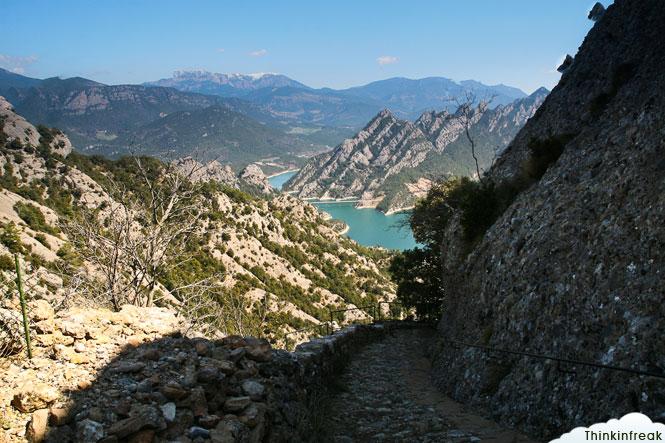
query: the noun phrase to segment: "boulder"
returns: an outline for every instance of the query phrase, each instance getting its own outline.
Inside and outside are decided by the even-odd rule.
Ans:
[[[48,409],[38,409],[33,413],[30,421],[27,426],[26,431],[26,439],[31,443],[40,443],[45,440],[47,428],[49,412]]]
[[[262,399],[265,393],[265,387],[261,383],[251,380],[245,380],[242,384],[242,389],[245,395],[249,396],[251,400],[256,401]]]
[[[596,22],[601,19],[603,15],[604,15],[606,10],[604,6],[599,2],[596,2],[590,11],[587,18],[595,22]]]
[[[85,419],[77,423],[76,428],[76,441],[80,443],[96,443],[105,437],[105,433],[104,428],[102,424],[89,419]]]
[[[150,429],[161,430],[166,428],[166,424],[162,412],[151,406],[142,406],[131,412],[130,417],[119,421],[111,425],[108,430],[108,434],[116,436],[120,440],[145,429]]]
[[[51,425],[57,426],[61,426],[65,424],[69,421],[70,417],[69,412],[66,408],[61,408],[51,407],[49,410],[49,421]]]
[[[272,357],[272,349],[270,343],[266,340],[262,339],[250,338],[246,338],[246,344],[245,349],[247,353],[247,357],[253,360],[263,362],[269,361]]]
[[[251,400],[249,396],[244,396],[240,397],[232,397],[227,399],[224,404],[224,410],[231,413],[235,412],[239,412],[241,411],[251,404]]]
[[[188,395],[188,391],[178,383],[173,381],[168,383],[161,387],[161,392],[167,399],[172,400],[178,400],[183,398]]]
[[[563,73],[567,71],[573,63],[574,61],[573,57],[571,55],[567,54],[564,60],[561,64],[557,69],[558,72]]]
[[[28,307],[30,315],[30,317],[33,322],[37,322],[49,320],[53,319],[55,315],[55,312],[52,306],[45,300],[33,300],[28,303]]]
[[[173,422],[175,418],[176,414],[176,407],[175,403],[171,402],[169,402],[160,406],[160,408],[164,417],[164,419],[168,422]]]
[[[190,408],[195,417],[201,417],[208,414],[208,407],[205,395],[205,392],[202,387],[198,386],[192,390],[190,397]]]
[[[41,382],[36,382],[20,388],[19,392],[16,392],[12,400],[12,405],[21,412],[27,413],[46,408],[58,398],[59,394],[58,390],[51,386]]]

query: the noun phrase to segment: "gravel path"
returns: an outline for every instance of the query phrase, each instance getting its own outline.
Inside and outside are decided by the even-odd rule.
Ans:
[[[421,329],[396,330],[384,340],[367,346],[354,358],[338,381],[322,426],[325,441],[338,443],[361,442],[530,442],[528,438],[513,431],[503,429],[493,422],[465,411],[464,407],[440,393],[432,384],[430,378],[430,366],[425,351],[432,337],[432,331]]]

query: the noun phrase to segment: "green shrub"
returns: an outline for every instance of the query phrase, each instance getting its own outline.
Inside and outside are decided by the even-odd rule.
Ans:
[[[44,215],[38,207],[30,203],[16,202],[13,207],[20,218],[33,230],[45,232],[52,234],[56,234],[58,230],[47,223]]]
[[[0,242],[6,247],[13,253],[22,253],[25,251],[25,247],[21,241],[19,232],[14,222],[10,222],[9,224],[3,225],[0,231]]]
[[[527,160],[523,163],[521,172],[526,180],[532,182],[538,181],[545,173],[550,166],[557,161],[562,154],[566,145],[574,136],[573,134],[564,134],[557,136],[553,136],[543,140],[531,139],[528,145],[530,155]]]
[[[427,247],[425,248],[416,248],[404,251],[393,258],[389,268],[392,278],[397,284],[397,299],[406,309],[415,309],[419,319],[434,322],[438,321],[441,315],[444,298],[441,283],[440,251]]]
[[[23,149],[23,145],[19,139],[15,138],[10,142],[6,144],[6,146],[8,149],[15,150],[21,150]]]
[[[1,255],[0,256],[0,270],[3,271],[11,271],[15,270],[15,262],[12,256],[7,254],[3,254]]]
[[[75,267],[80,266],[82,263],[81,259],[70,243],[65,243],[57,252],[57,256],[63,261],[69,265]]]
[[[46,236],[42,233],[39,233],[35,235],[35,239],[46,247],[50,249],[50,245],[47,240]]]

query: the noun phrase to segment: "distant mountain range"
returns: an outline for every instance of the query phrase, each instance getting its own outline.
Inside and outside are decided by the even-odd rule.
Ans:
[[[130,149],[162,156],[185,156],[204,150],[208,155],[230,163],[237,168],[268,157],[285,165],[303,164],[305,157],[330,149],[355,133],[383,108],[389,108],[396,117],[402,119],[416,119],[424,110],[439,109],[454,110],[454,99],[469,92],[481,98],[492,96],[494,105],[501,105],[526,96],[521,90],[501,85],[488,86],[472,81],[459,82],[437,77],[415,80],[393,78],[346,90],[314,89],[280,74],[218,74],[201,71],[176,73],[172,78],[140,85],[107,85],[79,77],[66,79],[52,78],[42,80],[23,76],[0,69],[0,92],[16,109],[33,123],[59,127],[68,135],[77,149],[83,152],[115,156],[125,153]]]
[[[268,73],[244,74],[229,74],[213,73],[205,71],[176,71],[171,78],[162,79],[144,84],[150,86],[172,87],[182,91],[193,92],[230,97],[241,97],[252,91],[265,88],[272,88],[291,87],[305,89],[311,89],[303,84],[280,74]]]
[[[79,77],[66,79],[52,78],[41,80],[25,77],[0,70],[0,94],[13,104],[15,109],[33,123],[59,127],[68,135],[77,150],[91,154],[101,154],[112,157],[124,154],[131,150],[168,157],[182,157],[196,152],[231,163],[239,169],[259,159],[277,157],[290,164],[309,151],[316,153],[329,148],[325,142],[331,133],[330,146],[348,134],[339,135],[339,130],[332,128],[315,128],[318,130],[293,132],[248,101],[181,91],[171,88],[136,85],[106,85]]]
[[[414,122],[399,119],[387,109],[380,112],[354,137],[346,140],[332,151],[315,157],[284,185],[284,189],[304,198],[333,199],[359,199],[358,206],[367,207],[376,207],[387,212],[391,212],[412,206],[416,198],[425,194],[429,188],[433,179],[454,175],[475,175],[475,165],[466,136],[461,113],[437,112],[425,112]],[[518,131],[536,111],[549,92],[544,87],[527,97],[481,112],[477,111],[471,118],[470,134],[476,145],[476,152],[481,169],[485,170],[510,142]]]
[[[519,89],[503,85],[488,86],[473,80],[458,82],[442,77],[432,77],[414,80],[405,78],[394,78],[373,82],[363,86],[339,90],[327,88],[314,89],[280,74],[220,74],[203,71],[177,72],[171,78],[146,83],[146,85],[172,87],[182,91],[203,93],[226,97],[241,97],[257,105],[264,111],[285,123],[314,124],[360,128],[381,109],[388,108],[398,117],[413,120],[427,110],[442,109],[455,110],[454,99],[470,91],[479,97],[493,97],[493,106],[504,105],[527,95]]]

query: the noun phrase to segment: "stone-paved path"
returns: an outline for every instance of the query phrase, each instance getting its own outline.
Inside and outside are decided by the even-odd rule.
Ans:
[[[427,346],[432,337],[432,331],[421,329],[395,330],[382,341],[369,345],[357,354],[338,381],[322,426],[323,440],[337,443],[362,442],[530,442],[528,438],[513,431],[504,429],[495,423],[466,411],[464,407],[439,392],[432,384],[430,378],[430,365],[426,355]]]

